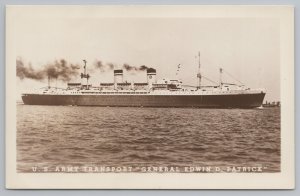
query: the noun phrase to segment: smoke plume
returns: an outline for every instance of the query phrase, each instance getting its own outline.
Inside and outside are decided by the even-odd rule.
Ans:
[[[139,69],[142,71],[149,69],[150,68],[144,65],[142,65],[142,67],[141,65]]]
[[[111,63],[103,64],[102,61],[97,60],[96,62],[95,60],[94,66],[95,68],[100,70],[100,72],[104,72],[109,70],[113,70],[115,66],[115,65]]]
[[[31,64],[30,63],[26,65],[24,63],[21,58],[17,58],[16,61],[16,71],[17,77],[18,77],[22,80],[26,78],[40,81],[45,79],[52,78],[66,82],[79,75],[80,67],[80,65],[68,63],[67,61],[63,59],[59,60],[56,60],[52,63],[47,64],[38,69],[37,68],[33,68]],[[103,63],[102,61],[96,60],[94,63],[94,68],[92,69],[98,69],[102,72],[104,72],[115,69],[117,66],[112,63]],[[124,69],[129,72],[136,71],[154,70],[153,68],[145,66],[146,65],[137,66],[133,66],[126,63],[124,63],[122,67]]]
[[[112,63],[110,63],[104,64],[102,61],[98,60],[94,62],[94,67],[99,70],[101,71],[99,72],[104,72],[115,69],[115,68],[119,67],[119,66]],[[150,69],[154,69],[150,67],[145,66],[147,65],[137,66],[133,66],[126,63],[124,63],[122,67],[122,69],[126,69],[125,70],[130,72],[133,71],[144,71]]]
[[[30,63],[28,66],[25,66],[22,60],[21,59],[17,59],[16,62],[16,73],[19,78],[23,80],[25,78],[27,78],[37,80],[43,80],[44,78],[44,73],[42,71],[38,71],[33,68],[32,67]]]
[[[123,68],[127,71],[136,71],[139,69],[137,67],[131,66],[130,65],[125,63],[124,65],[123,63]]]
[[[123,68],[127,71],[141,71],[150,70],[148,69],[155,70],[153,68],[149,67],[145,66],[147,65],[142,65],[138,67],[134,66],[132,66],[128,64],[125,63],[123,66]]]
[[[101,72],[104,72],[106,70],[104,69],[105,67],[102,62],[103,61],[96,61],[94,64],[94,65],[98,70],[99,68]]]
[[[113,63],[109,63],[107,64],[111,70],[114,69],[115,65]]]
[[[21,79],[27,78],[37,80],[43,80],[49,78],[54,78],[65,82],[69,81],[74,77],[78,75],[79,73],[80,66],[79,65],[67,63],[67,61],[63,59],[54,62],[49,64],[44,65],[42,68],[38,69],[34,69],[31,65],[32,64],[25,65],[23,61],[21,59],[17,59],[16,62],[16,66],[17,76]]]

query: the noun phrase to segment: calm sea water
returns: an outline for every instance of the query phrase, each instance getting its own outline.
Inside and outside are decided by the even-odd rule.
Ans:
[[[255,167],[259,166],[263,167],[263,172],[280,172],[280,108],[248,109],[207,109],[185,108],[144,108],[90,107],[52,106],[33,106],[18,104],[17,109],[17,172],[33,172],[32,168],[36,166],[39,168],[48,167],[53,169],[58,167],[71,166],[84,167],[88,166],[95,167],[101,166],[116,167],[138,167],[154,166],[179,167],[208,166],[225,168],[234,166]]]

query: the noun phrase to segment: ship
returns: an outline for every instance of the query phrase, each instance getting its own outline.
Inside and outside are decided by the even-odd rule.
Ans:
[[[128,82],[123,80],[123,69],[113,69],[114,81],[110,83],[101,83],[95,87],[89,83],[90,74],[87,73],[86,65],[87,61],[84,60],[83,72],[80,75],[82,82],[68,82],[66,88],[59,88],[51,87],[49,83],[47,87],[31,92],[23,93],[22,96],[23,103],[27,105],[46,105],[69,106],[91,106],[114,107],[181,107],[204,108],[256,108],[262,105],[267,90],[261,88],[255,89],[249,88],[242,84],[230,83],[226,83],[222,81],[223,68],[219,68],[220,80],[218,84],[207,86],[201,85],[202,76],[200,70],[200,52],[199,55],[199,64],[198,71],[196,75],[197,79],[197,86],[184,85],[180,79],[165,79],[157,80],[156,75],[156,69],[152,68],[146,68],[147,82],[142,83]]]

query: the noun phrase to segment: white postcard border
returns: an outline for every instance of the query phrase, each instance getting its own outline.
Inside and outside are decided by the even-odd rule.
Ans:
[[[290,189],[294,188],[295,181],[294,146],[294,11],[293,6],[192,6],[7,6],[6,11],[6,187],[14,189],[50,189],[54,188],[59,189],[255,189]],[[160,174],[154,173],[80,173],[73,174],[67,173],[62,174],[44,173],[25,174],[16,172],[16,97],[15,90],[16,82],[15,57],[16,59],[15,48],[17,45],[14,41],[14,22],[17,18],[18,13],[22,9],[31,9],[35,12],[40,12],[41,17],[48,12],[54,12],[58,15],[63,14],[65,9],[71,9],[70,15],[75,16],[83,11],[93,13],[93,17],[202,17],[206,18],[213,17],[275,17],[280,18],[280,40],[281,88],[281,173],[207,173],[203,174],[175,173],[164,173]]]

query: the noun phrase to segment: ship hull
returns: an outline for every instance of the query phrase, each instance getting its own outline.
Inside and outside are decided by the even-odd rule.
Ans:
[[[247,94],[213,95],[54,95],[32,94],[24,94],[22,97],[24,104],[33,105],[63,105],[86,106],[92,106],[131,107],[188,107],[211,108],[253,108],[258,107],[262,105],[265,93],[258,93],[256,94]]]

